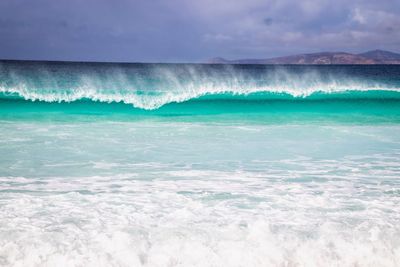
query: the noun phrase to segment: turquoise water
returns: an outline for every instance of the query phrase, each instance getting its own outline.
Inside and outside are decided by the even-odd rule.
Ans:
[[[398,266],[400,262],[400,71],[400,66],[251,66],[70,63],[48,62],[1,62],[0,67],[0,265],[11,266],[325,266]]]

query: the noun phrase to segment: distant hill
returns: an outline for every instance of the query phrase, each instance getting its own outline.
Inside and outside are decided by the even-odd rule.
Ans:
[[[358,54],[360,56],[371,59],[381,61],[400,61],[400,54],[394,53],[389,51],[377,50],[372,50],[374,51],[369,51],[364,53]]]
[[[249,59],[229,60],[219,57],[213,58],[207,61],[207,63],[216,64],[400,64],[400,54],[381,50],[374,50],[363,53],[355,54],[340,52],[324,52],[307,54],[303,54],[280,57],[263,59]]]

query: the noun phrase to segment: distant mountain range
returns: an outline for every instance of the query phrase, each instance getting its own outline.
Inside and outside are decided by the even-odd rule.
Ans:
[[[281,57],[262,59],[247,59],[229,60],[219,57],[213,58],[208,60],[207,63],[216,64],[400,64],[400,54],[382,50],[374,50],[363,53],[356,54],[341,52],[325,52],[306,54],[301,54]]]

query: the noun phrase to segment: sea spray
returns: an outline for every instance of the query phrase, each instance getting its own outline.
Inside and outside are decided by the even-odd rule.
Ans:
[[[132,105],[137,108],[148,110],[157,109],[166,104],[183,102],[211,95],[236,95],[241,99],[257,93],[262,96],[287,95],[299,98],[306,98],[312,95],[327,96],[347,92],[365,92],[381,90],[386,91],[400,92],[400,84],[398,76],[393,79],[387,79],[388,75],[398,75],[399,69],[395,67],[391,68],[389,74],[385,69],[371,77],[357,73],[350,75],[354,70],[348,67],[337,73],[335,69],[313,68],[275,67],[251,67],[213,66],[209,67],[190,65],[121,65],[71,64],[46,64],[32,63],[22,66],[11,63],[4,62],[0,74],[0,91],[2,98],[8,97],[19,97],[26,100],[52,102],[71,102],[84,99],[108,103],[119,102]],[[375,72],[371,66],[369,72]]]

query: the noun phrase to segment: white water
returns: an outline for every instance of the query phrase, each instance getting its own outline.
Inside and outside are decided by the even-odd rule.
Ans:
[[[120,123],[106,122],[78,123],[30,122],[2,122],[0,134],[0,170],[0,265],[7,266],[400,266],[400,148],[399,125],[356,126],[352,125],[284,125],[176,123],[145,121]]]
[[[109,103],[114,102],[120,102],[133,105],[134,107],[149,110],[157,109],[166,104],[175,102],[179,103],[207,95],[229,94],[245,96],[254,93],[269,93],[286,94],[296,97],[306,97],[316,93],[342,93],[348,91],[363,91],[380,90],[400,92],[399,82],[396,76],[385,78],[384,73],[380,73],[381,77],[373,79],[368,74],[361,77],[354,77],[345,73],[335,73],[335,71],[310,70],[302,72],[289,71],[283,67],[264,70],[251,69],[241,72],[232,68],[227,67],[214,71],[205,72],[200,69],[183,65],[178,68],[156,67],[149,68],[145,75],[137,69],[109,68],[104,73],[96,69],[78,67],[64,69],[68,66],[48,67],[27,70],[7,67],[3,79],[0,66],[0,93],[6,95],[12,95],[33,101],[58,102],[71,102],[83,99]],[[10,84],[5,83],[8,79]]]

